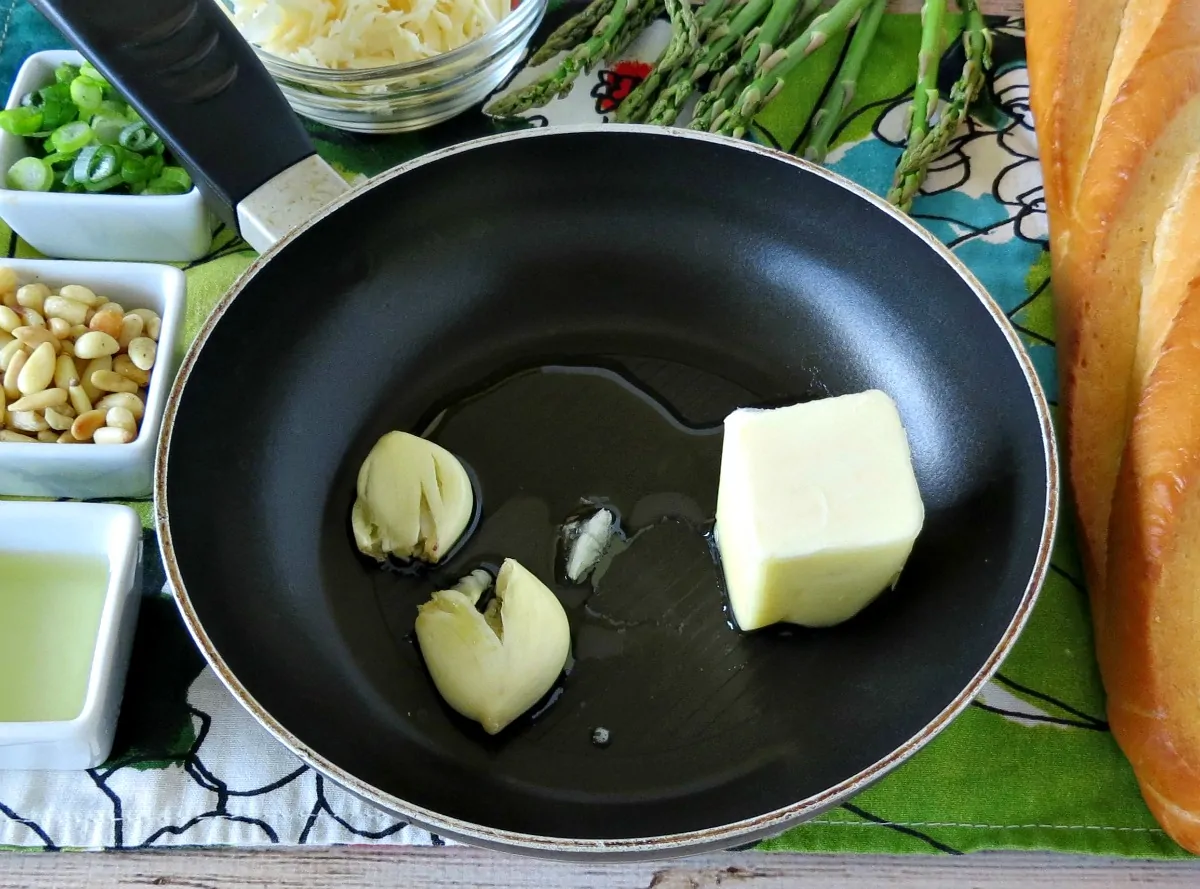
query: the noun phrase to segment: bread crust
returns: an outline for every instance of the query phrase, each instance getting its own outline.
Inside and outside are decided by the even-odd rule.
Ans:
[[[1182,846],[1200,854],[1200,0],[1071,1],[1027,0],[1027,16],[1032,104],[1042,149],[1049,218],[1065,449],[1091,603],[1097,653],[1113,734],[1133,766],[1145,800],[1164,829]]]
[[[1109,655],[1102,667],[1110,723],[1117,742],[1131,762],[1147,803],[1166,830],[1185,848],[1200,853],[1200,657],[1196,656],[1200,627],[1200,477],[1200,279],[1190,281],[1138,405],[1118,483],[1113,512],[1110,578],[1115,595],[1110,598],[1107,625]]]

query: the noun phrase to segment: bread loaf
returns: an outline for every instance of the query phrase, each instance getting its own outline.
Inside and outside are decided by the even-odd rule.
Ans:
[[[1200,280],[1193,280],[1166,336],[1137,408],[1116,495],[1113,513],[1107,662],[1103,670],[1109,721],[1116,738],[1133,767],[1147,804],[1166,831],[1184,847],[1200,853],[1200,613],[1200,394]]]
[[[1147,801],[1164,827],[1183,845],[1200,853],[1200,0],[1135,0],[1079,4],[1068,14],[1053,0],[1029,0],[1027,5],[1031,92],[1046,177],[1066,454],[1092,607],[1098,657],[1114,735],[1133,765]],[[1082,89],[1086,94],[1069,98],[1068,89]]]

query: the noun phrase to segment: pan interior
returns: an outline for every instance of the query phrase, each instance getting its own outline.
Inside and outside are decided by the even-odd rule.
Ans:
[[[1000,642],[1023,599],[1044,532],[1047,474],[1039,416],[1019,363],[994,319],[953,268],[906,227],[827,179],[759,154],[663,135],[585,133],[502,142],[449,156],[383,183],[297,237],[248,282],[199,353],[173,423],[166,491],[175,556],[189,599],[216,652],[259,705],[305,746],[403,806],[487,828],[555,838],[626,839],[708,829],[765,814],[821,793],[891,755],[960,695]],[[727,626],[719,584],[702,532],[715,502],[721,419],[733,406],[779,403],[881,387],[901,406],[928,518],[899,586],[846,625],[818,631],[795,628],[740,635]],[[513,555],[558,591],[571,615],[576,663],[545,708],[494,738],[449,711],[431,685],[411,636],[416,604],[464,570]],[[418,577],[383,571],[356,553],[347,527],[358,467],[375,440],[391,428],[422,432],[441,411],[506,380],[464,408],[449,411],[431,433],[464,457],[483,493],[479,528],[443,569]],[[585,498],[607,498],[639,539],[609,564],[596,593],[555,578],[555,528]],[[592,743],[596,727],[611,732],[606,748]]]

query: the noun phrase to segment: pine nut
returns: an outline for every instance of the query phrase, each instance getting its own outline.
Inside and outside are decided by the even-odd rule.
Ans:
[[[75,418],[62,413],[54,407],[50,407],[45,410],[45,419],[50,428],[59,432],[65,432],[71,429]]]
[[[120,350],[119,344],[115,337],[105,332],[93,330],[79,337],[75,343],[75,353],[77,357],[89,360],[112,355]]]
[[[157,342],[160,336],[161,320],[159,316],[153,311],[149,309],[134,309],[131,313],[143,317],[145,335]]]
[[[69,339],[61,339],[60,344],[61,354],[66,356],[73,357],[75,353],[73,340]]]
[[[48,326],[43,315],[37,310],[30,307],[19,309],[18,312],[24,322],[25,326],[39,327],[44,328]]]
[[[93,442],[98,445],[123,444],[128,444],[134,440],[135,434],[127,430],[111,427],[104,427],[96,430],[93,434]]]
[[[59,288],[59,295],[66,298],[82,303],[89,307],[97,307],[108,301],[104,297],[99,297],[90,289],[81,285],[67,285]]]
[[[91,383],[98,391],[105,392],[135,393],[138,389],[138,384],[111,370],[97,370],[91,374]]]
[[[130,342],[134,339],[142,335],[145,325],[144,319],[140,316],[132,313],[123,316],[121,333],[117,340],[123,349],[127,349]]]
[[[35,433],[47,430],[48,426],[44,419],[34,411],[9,411],[8,425],[18,431]]]
[[[34,394],[24,396],[10,405],[9,410],[14,411],[41,411],[46,409],[66,405],[68,398],[68,392],[59,388],[48,388]]]
[[[45,298],[50,295],[51,291],[45,284],[35,283],[20,287],[16,292],[16,297],[18,304],[24,307],[33,309],[41,313],[43,308]]]
[[[123,317],[126,313],[124,307],[120,304],[105,297],[103,303],[97,308],[97,312],[115,312]]]
[[[65,391],[78,384],[79,378],[74,360],[70,356],[60,355],[57,360],[55,369],[54,380],[55,386]]]
[[[22,320],[15,311],[7,306],[0,306],[0,328],[6,332],[10,333],[23,324]]]
[[[35,349],[21,369],[17,382],[18,389],[24,395],[30,395],[40,392],[48,386],[54,376],[56,361],[56,355],[54,347],[48,342],[40,345]]]
[[[12,334],[6,331],[0,330],[0,349],[10,344],[15,338]]]
[[[82,442],[77,439],[68,431],[66,431],[57,439],[57,443],[68,444],[78,444]]]
[[[44,314],[49,318],[58,318],[65,321],[70,325],[76,325],[84,323],[89,308],[83,303],[58,295],[54,295],[46,298],[44,306]]]
[[[150,371],[155,363],[157,351],[157,345],[155,341],[147,337],[137,337],[130,343],[128,352],[131,359],[136,366],[145,371]]]
[[[27,435],[4,429],[0,429],[0,443],[36,443],[36,439]]]
[[[12,356],[8,364],[3,381],[3,387],[9,399],[16,399],[22,394],[18,386],[19,376],[29,357],[29,353],[18,349]]]
[[[23,344],[19,341],[15,339],[0,350],[0,371],[6,371],[14,356],[19,352],[25,354],[23,350]]]
[[[93,403],[90,397],[85,390],[82,385],[74,385],[69,388],[69,397],[72,405],[78,415],[83,415],[93,410]]]
[[[19,285],[19,281],[16,272],[10,267],[4,266],[0,266],[0,293],[15,293]]]
[[[137,422],[132,414],[127,408],[121,407],[115,407],[108,410],[106,416],[106,423],[108,427],[123,429],[135,435],[135,437],[138,430]]]
[[[43,443],[56,443],[60,435],[61,434],[50,429],[37,432],[37,441]]]
[[[99,389],[94,385],[91,378],[94,373],[101,370],[111,370],[113,359],[109,356],[102,356],[85,364],[80,379],[84,389],[93,403],[102,396]]]
[[[48,343],[53,347],[56,355],[60,347],[59,341],[47,328],[25,326],[17,328],[13,335],[25,344],[27,349],[32,350],[44,343]]]
[[[118,354],[113,360],[113,370],[121,375],[134,382],[140,387],[148,385],[150,373],[141,369],[135,365],[128,354]]]
[[[93,410],[80,414],[74,421],[70,430],[71,434],[81,442],[91,440],[95,432],[105,426],[106,420],[106,412],[102,410]]]
[[[117,338],[121,335],[124,315],[109,308],[105,308],[98,311],[93,317],[88,325],[91,331],[100,331],[110,336],[119,350],[119,343]]]
[[[84,324],[76,324],[78,325],[73,325],[70,332],[72,337],[77,340],[80,337],[86,334],[90,329]]]
[[[0,429],[3,429],[6,423],[6,414],[7,396],[2,387],[0,389]]]
[[[57,339],[62,340],[70,335],[70,329],[71,325],[63,319],[55,317],[49,317],[47,321],[50,333],[54,335]]]
[[[144,401],[136,395],[128,393],[114,393],[105,396],[96,403],[96,409],[107,410],[117,407],[124,407],[139,421],[143,418],[145,411]]]

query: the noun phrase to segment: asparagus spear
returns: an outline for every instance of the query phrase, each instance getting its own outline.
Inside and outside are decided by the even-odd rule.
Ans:
[[[737,43],[750,32],[772,5],[772,0],[747,0],[727,22],[719,24],[709,32],[707,48],[692,65],[677,69],[649,113],[648,122],[663,125],[673,125],[683,104],[694,90],[696,83],[710,72],[722,68]]]
[[[721,21],[731,4],[731,0],[707,0],[700,10],[696,12],[695,17],[701,37],[705,36],[709,30]]]
[[[918,75],[906,148],[899,162],[887,200],[907,213],[924,179],[927,168],[922,167],[917,172],[907,173],[901,171],[909,165],[909,159],[929,132],[929,116],[932,109],[936,109],[938,101],[937,76],[938,63],[942,47],[942,24],[946,9],[946,0],[925,0],[922,10],[922,37],[918,60]]]
[[[740,139],[755,115],[778,94],[783,85],[785,76],[812,53],[825,44],[831,36],[837,35],[852,25],[870,0],[838,0],[833,7],[816,17],[800,35],[786,47],[777,50],[764,60],[755,73],[755,79],[744,89],[731,107],[723,111],[714,119],[711,130]]]
[[[532,67],[548,61],[559,52],[572,49],[589,37],[602,17],[609,12],[613,4],[613,0],[593,0],[585,8],[558,27],[531,57],[528,64]]]
[[[781,36],[795,18],[807,18],[822,0],[774,0],[770,10],[760,27],[752,38],[745,41],[746,45],[735,63],[726,68],[714,81],[709,90],[697,104],[690,127],[699,130],[709,130],[715,118],[720,115],[744,88],[759,65],[769,57],[780,42]]]
[[[575,48],[560,64],[557,68],[524,87],[499,98],[487,109],[488,113],[498,117],[510,117],[530,108],[543,106],[555,96],[565,96],[578,76],[605,56],[624,24],[628,15],[637,8],[638,0],[613,0],[611,11],[599,20],[590,38]]]
[[[665,0],[672,27],[671,39],[647,77],[624,98],[615,115],[617,122],[640,122],[649,111],[650,104],[657,94],[664,78],[693,56],[700,44],[699,39],[700,24],[698,15],[693,14],[690,0]]]
[[[871,0],[855,28],[835,81],[829,90],[824,101],[813,117],[811,135],[804,155],[806,159],[819,163],[823,161],[828,152],[831,139],[846,110],[853,101],[858,77],[882,19],[887,0]]]
[[[638,0],[638,5],[636,9],[630,11],[623,26],[604,53],[604,59],[611,60],[620,55],[636,37],[646,30],[664,7],[664,0]],[[589,65],[586,70],[591,70],[592,65]]]
[[[917,173],[942,154],[953,135],[966,117],[970,107],[985,85],[987,71],[991,66],[992,37],[975,0],[959,0],[966,17],[966,22],[962,37],[965,51],[965,62],[959,78],[952,87],[947,105],[938,121],[918,146],[906,154],[900,172],[907,175]]]

